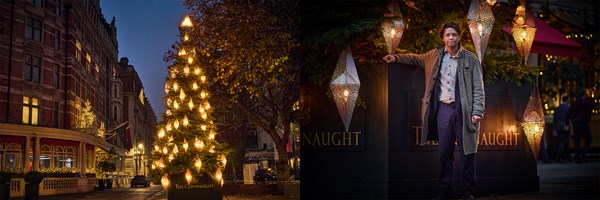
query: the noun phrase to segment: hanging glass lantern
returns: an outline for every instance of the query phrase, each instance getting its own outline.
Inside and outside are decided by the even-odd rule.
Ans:
[[[382,31],[385,41],[388,52],[388,54],[395,54],[404,30],[406,26],[402,15],[400,11],[400,8],[397,0],[392,0],[388,2],[388,9],[391,13],[386,13],[384,20],[382,24]]]
[[[522,125],[530,147],[533,153],[535,159],[537,160],[540,147],[541,140],[543,133],[545,121],[543,112],[542,108],[541,99],[538,92],[537,87],[534,87],[526,108],[524,113],[521,125]]]
[[[190,170],[191,169],[187,169],[185,174],[185,178],[188,184],[190,184],[192,180],[192,174]]]
[[[344,125],[346,131],[348,131],[357,99],[360,86],[360,81],[356,69],[350,48],[351,47],[347,47],[341,54],[340,56],[330,84],[330,88],[333,94],[335,102]]]
[[[489,5],[478,0],[472,0],[470,7],[469,12],[467,16],[469,28],[471,33],[475,49],[477,53],[480,63],[481,63],[486,50],[489,39],[493,26],[495,19],[493,15],[492,11]]]

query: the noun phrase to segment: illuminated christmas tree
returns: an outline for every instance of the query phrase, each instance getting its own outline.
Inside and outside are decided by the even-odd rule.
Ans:
[[[174,184],[198,184],[215,183],[219,188],[223,185],[222,173],[227,161],[226,157],[228,152],[225,144],[218,143],[215,139],[217,133],[216,126],[213,122],[211,114],[212,109],[209,100],[210,95],[208,91],[210,85],[208,79],[203,73],[203,66],[196,60],[195,48],[191,43],[188,33],[192,31],[193,25],[190,19],[187,15],[180,26],[182,40],[173,47],[177,52],[172,54],[173,65],[168,67],[169,74],[166,78],[165,90],[166,110],[158,127],[158,133],[154,143],[154,151],[152,151],[152,169],[156,170],[154,174],[162,177],[161,181],[165,189],[169,188],[169,199]]]

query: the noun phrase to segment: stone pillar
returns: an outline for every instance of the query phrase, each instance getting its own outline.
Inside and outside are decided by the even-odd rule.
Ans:
[[[29,150],[31,146],[31,136],[26,136],[26,138],[23,148],[24,153],[22,155],[24,156],[22,160],[23,160],[22,166],[23,170],[24,168],[23,173],[26,173],[30,171],[28,163],[29,163],[29,158],[30,154]]]
[[[39,170],[40,160],[40,147],[41,137],[37,136],[35,139],[33,151],[33,171],[37,171]]]
[[[86,143],[84,142],[80,142],[78,153],[78,162],[80,169],[80,173],[78,174],[83,175],[85,175],[86,171],[86,166],[85,159],[84,155],[86,150]],[[84,176],[80,176],[82,177]]]

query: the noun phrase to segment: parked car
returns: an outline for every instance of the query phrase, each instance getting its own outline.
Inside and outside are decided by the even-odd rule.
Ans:
[[[143,185],[145,187],[149,187],[150,185],[150,180],[146,177],[142,175],[136,175],[138,176],[134,176],[131,181],[131,187],[135,187],[139,185]]]
[[[260,169],[256,170],[255,175],[253,178],[256,183],[264,183],[268,181],[275,181],[277,178],[276,172],[270,168],[266,169]]]

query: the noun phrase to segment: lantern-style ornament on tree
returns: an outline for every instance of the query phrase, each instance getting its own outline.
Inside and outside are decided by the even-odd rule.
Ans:
[[[523,117],[522,125],[527,138],[528,142],[533,153],[535,159],[537,160],[540,148],[540,144],[544,128],[545,123],[540,96],[536,87],[535,86],[530,97],[525,111]]]
[[[528,58],[535,36],[536,30],[535,23],[530,13],[526,13],[525,5],[523,0],[520,6],[518,6],[515,16],[512,31],[515,43],[519,53],[522,57],[525,64],[527,63]]]
[[[169,179],[167,174],[164,174],[161,179],[161,183],[163,187],[164,190],[167,190],[169,185]]]
[[[334,99],[340,115],[344,124],[345,130],[348,131],[352,116],[355,106],[360,86],[360,82],[352,55],[350,47],[347,47],[341,54],[337,63],[332,79],[330,83],[330,88],[333,94]]]
[[[494,23],[495,19],[492,12],[490,6],[486,3],[480,0],[472,0],[467,17],[469,21],[468,22],[469,27],[472,37],[475,49],[481,64],[483,57],[485,54],[490,35],[493,28]]]
[[[388,52],[388,54],[394,54],[396,51],[404,30],[406,26],[404,20],[400,11],[399,6],[397,0],[390,0],[388,4],[388,9],[391,13],[386,13],[382,25],[382,30]]]

